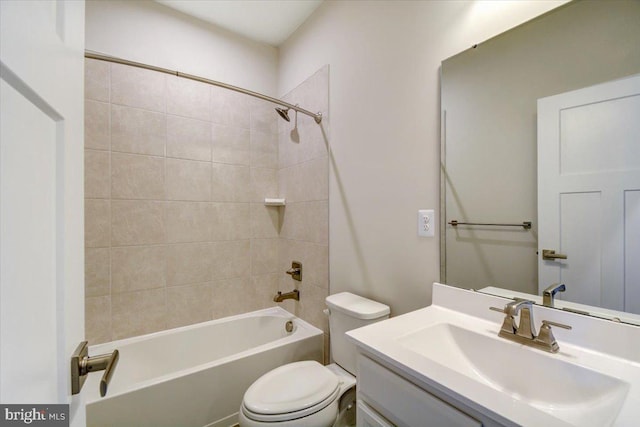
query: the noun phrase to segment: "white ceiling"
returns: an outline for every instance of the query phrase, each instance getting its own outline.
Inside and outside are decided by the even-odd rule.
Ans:
[[[312,13],[324,0],[154,0],[157,2],[169,7],[257,41],[277,46],[286,40]]]

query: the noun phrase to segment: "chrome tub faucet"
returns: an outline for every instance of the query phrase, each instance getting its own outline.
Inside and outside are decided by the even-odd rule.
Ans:
[[[275,302],[281,302],[287,299],[293,299],[299,301],[300,297],[300,295],[299,290],[295,289],[293,291],[285,293],[278,291],[273,300]]]

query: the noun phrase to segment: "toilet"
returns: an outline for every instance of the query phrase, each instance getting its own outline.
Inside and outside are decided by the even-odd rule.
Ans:
[[[347,292],[327,296],[326,303],[328,308],[332,357],[335,363],[325,366],[315,361],[304,361],[287,364],[274,369],[257,379],[246,391],[239,412],[239,423],[241,427],[332,427],[338,418],[341,398],[355,386],[356,354],[355,345],[348,341],[345,332],[389,318],[390,310],[388,306]]]

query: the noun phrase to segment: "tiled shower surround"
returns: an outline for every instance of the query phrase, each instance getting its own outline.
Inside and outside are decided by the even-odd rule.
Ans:
[[[322,111],[325,118],[320,126],[307,116],[291,113],[291,124],[279,119],[272,104],[220,88],[146,70],[94,60],[86,60],[85,93],[85,262],[86,336],[91,344],[129,337],[269,307],[276,292],[301,289],[301,302],[286,301],[282,306],[326,331],[327,323],[322,312],[328,289],[328,67],[323,68],[283,98],[313,111]],[[285,274],[292,260],[303,262],[303,281],[298,283]],[[286,197],[287,207],[266,207],[264,197]]]

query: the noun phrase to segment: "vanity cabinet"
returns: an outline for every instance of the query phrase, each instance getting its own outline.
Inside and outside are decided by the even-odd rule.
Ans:
[[[358,400],[357,405],[357,427],[393,427],[393,424],[392,424],[368,405],[361,400]]]
[[[483,427],[492,427],[501,425],[476,414],[472,415],[466,408],[462,408],[458,403],[443,400],[424,388],[416,385],[379,363],[362,354],[358,354],[358,384],[357,427],[382,427],[393,426],[422,427]]]

